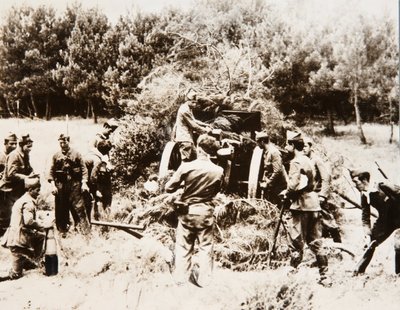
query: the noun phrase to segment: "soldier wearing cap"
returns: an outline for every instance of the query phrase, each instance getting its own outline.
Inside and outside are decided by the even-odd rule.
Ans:
[[[85,164],[88,171],[89,181],[88,183],[91,195],[90,202],[87,196],[85,199],[86,209],[89,220],[91,220],[92,204],[94,208],[94,218],[98,221],[100,214],[99,209],[102,211],[109,211],[112,201],[112,195],[111,174],[112,166],[109,160],[108,155],[112,147],[110,140],[102,140],[98,142],[97,147],[89,151],[84,158]]]
[[[281,153],[276,146],[269,136],[266,132],[256,132],[256,140],[260,148],[264,149],[264,173],[262,178],[261,187],[264,191],[264,197],[269,201],[275,204],[278,204],[280,200],[279,195],[287,186],[287,175],[285,169],[283,165]]]
[[[4,170],[2,190],[5,196],[4,207],[4,211],[7,215],[6,223],[8,227],[9,217],[11,214],[11,210],[16,200],[20,198],[25,192],[25,183],[29,178],[37,176],[33,172],[30,162],[29,153],[31,152],[33,141],[28,134],[26,134],[21,136],[17,148],[8,154],[6,162],[5,170]]]
[[[52,187],[52,192],[55,197],[55,210],[56,226],[58,230],[64,234],[69,230],[70,223],[69,218],[69,213],[71,212],[76,226],[85,234],[89,232],[89,224],[82,193],[89,190],[87,183],[88,181],[88,174],[87,169],[80,153],[70,148],[70,139],[68,135],[61,134],[58,139],[61,150],[54,154],[51,165],[48,177],[48,181]]]
[[[17,145],[17,136],[13,133],[9,133],[4,140],[4,150],[0,152],[0,180],[2,180],[6,164],[7,157],[12,151],[16,149]],[[6,191],[3,191],[4,182],[0,181],[1,182],[0,189],[0,237],[8,226],[11,213],[12,211],[5,207],[6,199]]]
[[[111,135],[118,127],[118,123],[114,118],[110,118],[112,119],[107,120],[103,125],[102,131],[98,132],[95,137],[92,143],[91,142],[91,147],[92,147],[96,148],[99,141],[104,141],[109,140]]]
[[[353,170],[350,174],[357,189],[360,192],[362,213],[361,217],[368,249],[354,271],[355,275],[364,273],[372,258],[376,247],[385,241],[394,231],[395,266],[395,273],[400,275],[400,187],[388,182],[381,182],[377,184],[371,181],[369,172],[362,170]],[[372,226],[370,218],[371,214],[371,206],[375,208],[378,212],[378,218]]]
[[[174,133],[173,140],[179,143],[179,148],[181,156],[182,161],[190,161],[194,159],[196,155],[195,151],[194,140],[194,134],[200,134],[207,133],[211,131],[211,127],[207,124],[195,119],[192,109],[196,107],[198,103],[197,98],[197,93],[193,89],[189,89],[186,93],[186,100],[179,108],[177,113],[176,122],[174,128]]]
[[[336,220],[333,214],[336,210],[331,209],[336,207],[332,204],[328,203],[328,199],[330,196],[330,185],[331,179],[330,168],[328,164],[324,162],[320,156],[314,151],[313,146],[313,142],[310,138],[306,137],[304,139],[304,147],[303,151],[306,156],[309,157],[314,166],[315,172],[314,189],[317,193],[320,201],[322,221],[322,227],[323,235],[327,237],[331,236],[334,242],[341,242],[340,228],[336,221]]]
[[[2,178],[3,172],[5,168],[6,160],[7,155],[17,148],[17,136],[13,133],[9,133],[7,137],[4,140],[4,149],[1,153],[0,151],[0,179]]]
[[[322,245],[321,218],[320,212],[321,210],[317,194],[314,190],[314,186],[315,172],[311,160],[303,154],[304,142],[300,133],[289,131],[287,133],[287,141],[286,150],[295,155],[291,161],[288,176],[288,187],[282,194],[286,195],[291,201],[290,209],[292,214],[292,228],[290,234],[292,241],[292,246],[294,250],[291,255],[291,266],[296,268],[302,261],[305,242],[316,256],[317,264],[319,268],[320,278],[319,283],[325,286],[331,286],[331,281],[327,275],[328,267],[328,261],[326,253],[324,253]]]
[[[27,270],[39,267],[39,262],[42,257],[43,253],[44,230],[53,226],[53,221],[39,221],[37,214],[37,199],[39,195],[41,186],[39,178],[31,178],[25,183],[26,193],[13,204],[10,225],[1,242],[2,246],[10,248],[12,258],[12,268],[9,274],[9,279],[17,279],[23,276],[23,269]]]
[[[220,191],[223,180],[223,169],[215,164],[210,160],[210,156],[215,156],[219,146],[215,138],[204,134],[199,136],[197,148],[197,159],[189,162],[183,162],[165,186],[165,192],[172,193],[179,189],[182,183],[184,184],[183,192],[181,196],[181,200],[187,207],[186,212],[180,212],[178,225],[176,233],[175,256],[175,279],[179,282],[191,281],[193,284],[201,286],[208,283],[210,279],[212,268],[213,230],[213,221],[214,205],[212,201],[216,194]],[[193,260],[195,243],[198,245],[198,255],[199,271],[197,277],[194,268]]]

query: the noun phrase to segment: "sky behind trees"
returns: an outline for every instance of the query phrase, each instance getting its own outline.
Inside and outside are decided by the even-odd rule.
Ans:
[[[398,0],[267,0],[265,1],[272,2],[281,7],[283,13],[290,12],[297,18],[322,22],[326,20],[345,13],[380,15],[386,15],[398,19]],[[80,0],[12,0],[2,0],[0,3],[1,21],[6,15],[8,10],[14,5],[19,6],[23,4],[35,7],[41,5],[50,5],[55,8],[58,12],[62,12],[67,6],[77,2],[81,2],[84,8],[97,7],[103,11],[111,22],[116,22],[119,16],[124,15],[129,12],[134,12],[139,9],[144,12],[158,12],[167,7],[173,6],[185,9],[191,7],[196,0]],[[247,1],[245,0],[236,0],[239,1]]]

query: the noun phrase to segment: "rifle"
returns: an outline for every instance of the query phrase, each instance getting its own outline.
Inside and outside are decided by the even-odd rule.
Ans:
[[[96,225],[110,227],[116,228],[122,230],[135,237],[139,239],[143,238],[143,235],[136,231],[137,230],[143,230],[146,228],[143,226],[139,226],[127,224],[117,223],[113,222],[97,221],[91,221],[91,224]]]
[[[377,245],[377,241],[373,239],[364,252],[362,257],[355,267],[354,274],[357,275],[361,273],[364,273],[365,270],[371,260],[374,253],[375,249]]]
[[[271,265],[272,259],[272,258],[275,253],[277,238],[279,231],[281,225],[283,220],[283,215],[286,209],[287,209],[291,202],[287,197],[283,197],[278,205],[278,208],[280,205],[280,212],[278,222],[274,232],[274,237],[272,246],[271,250],[269,254],[269,265]]]
[[[335,190],[332,191],[340,196],[340,197],[348,202],[358,209],[362,210],[362,207],[356,202],[351,199],[345,195]],[[371,216],[376,217],[378,216],[376,215],[372,213],[371,212]]]
[[[384,178],[388,180],[388,177],[387,176],[380,167],[377,161],[375,161],[375,163],[377,166],[378,170],[382,175]]]

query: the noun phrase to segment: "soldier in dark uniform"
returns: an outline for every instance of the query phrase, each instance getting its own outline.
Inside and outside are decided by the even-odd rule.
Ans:
[[[13,133],[9,133],[7,137],[4,140],[4,149],[1,153],[0,151],[0,179],[2,179],[6,163],[7,156],[14,150],[16,149],[17,145],[17,136]]]
[[[264,198],[273,203],[278,204],[280,200],[279,195],[287,186],[287,176],[286,171],[283,165],[281,153],[278,149],[270,139],[269,135],[265,132],[256,132],[256,140],[259,145],[264,151],[264,174],[262,178],[261,186],[264,191]]]
[[[2,183],[2,189],[4,197],[4,211],[6,215],[6,221],[3,223],[8,226],[12,208],[16,200],[18,200],[25,192],[25,180],[28,178],[36,177],[30,163],[29,154],[32,148],[33,141],[28,134],[22,136],[18,143],[19,144],[18,148],[11,152],[7,157],[3,178]]]
[[[99,206],[104,211],[108,211],[112,201],[111,174],[111,165],[109,161],[108,155],[112,147],[110,140],[101,140],[97,143],[97,147],[89,151],[84,160],[88,170],[89,180],[88,184],[90,191],[90,202],[86,197],[86,208],[89,219],[91,218],[92,206],[94,206],[94,217],[97,221],[99,218]]]
[[[400,275],[400,187],[386,182],[382,182],[376,185],[370,182],[370,173],[366,171],[353,170],[351,174],[352,179],[360,193],[361,197],[362,217],[362,222],[366,239],[368,243],[368,249],[354,271],[355,275],[364,273],[372,258],[376,247],[385,241],[394,231],[395,266],[395,273]],[[375,208],[378,212],[378,217],[372,228],[370,219],[371,211],[371,206]]]
[[[16,149],[17,145],[17,136],[13,133],[9,133],[7,137],[4,140],[4,144],[5,148],[0,154],[0,180],[2,180],[6,164],[7,157],[10,153]],[[7,210],[5,205],[6,197],[7,193],[3,189],[4,182],[0,181],[1,182],[0,189],[0,237],[8,226],[9,220],[10,220],[11,210]]]
[[[292,215],[292,228],[290,232],[290,236],[292,240],[293,251],[291,255],[291,266],[296,268],[302,261],[304,249],[304,245],[307,244],[312,252],[316,255],[317,264],[319,268],[320,278],[319,283],[325,286],[331,286],[331,281],[327,274],[328,270],[328,261],[326,253],[324,253],[321,238],[322,234],[321,223],[321,209],[317,194],[314,190],[314,183],[315,173],[312,162],[303,154],[304,142],[300,133],[288,131],[286,150],[294,154],[294,158],[291,160],[288,175],[288,186],[286,191],[282,193],[288,197],[292,202],[290,208]]]
[[[89,190],[87,183],[88,181],[88,172],[80,153],[70,148],[70,139],[68,135],[61,134],[58,140],[60,145],[61,150],[53,156],[48,179],[52,186],[52,192],[55,196],[55,216],[57,229],[64,234],[68,231],[70,223],[69,218],[69,211],[72,214],[76,227],[80,228],[81,232],[85,234],[89,232],[89,225],[82,193]]]

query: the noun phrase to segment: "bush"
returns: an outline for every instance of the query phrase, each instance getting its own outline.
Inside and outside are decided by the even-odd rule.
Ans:
[[[167,138],[161,129],[157,125],[157,121],[150,117],[146,117],[127,115],[121,120],[121,124],[115,138],[116,141],[112,156],[111,156],[115,170],[114,171],[115,188],[122,189],[124,187],[132,185],[143,173],[146,167],[150,166],[152,162],[158,161],[159,159],[164,142]]]

